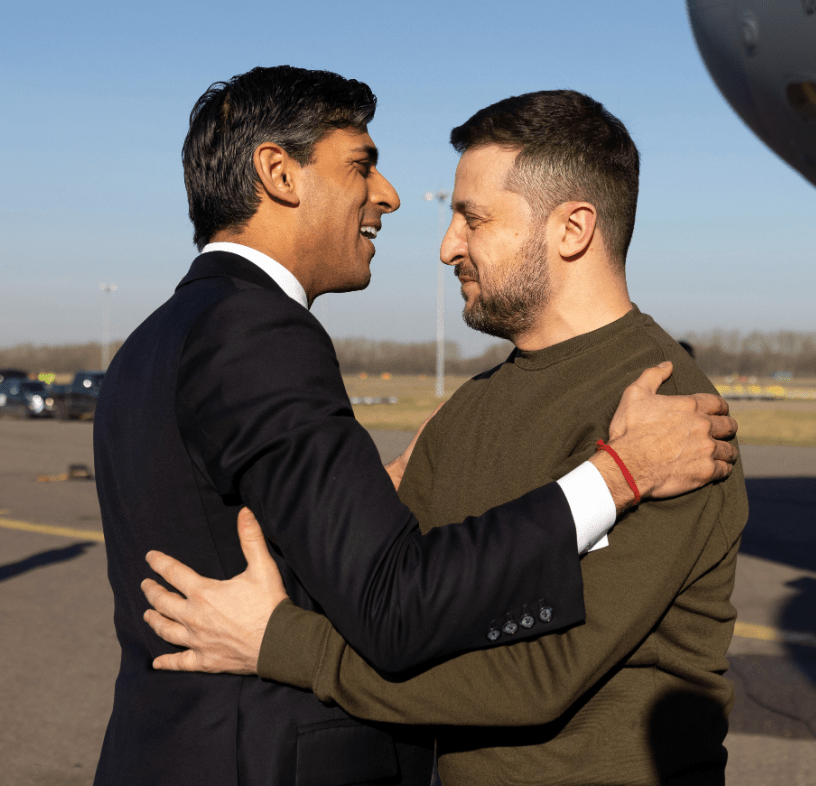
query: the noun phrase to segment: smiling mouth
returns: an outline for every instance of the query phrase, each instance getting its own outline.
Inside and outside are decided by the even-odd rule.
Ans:
[[[360,230],[360,234],[364,237],[368,239],[372,240],[376,238],[378,234],[378,229],[372,226],[363,226]]]

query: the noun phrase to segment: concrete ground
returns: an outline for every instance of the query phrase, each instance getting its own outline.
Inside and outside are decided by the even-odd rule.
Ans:
[[[112,600],[105,573],[106,561],[94,484],[84,480],[58,480],[71,464],[92,465],[90,422],[20,421],[0,420],[0,698],[0,783],[9,786],[90,786],[111,705],[119,653],[112,626]],[[774,783],[790,786],[816,784],[816,525],[816,448],[745,446],[743,452],[752,511],[739,561],[734,601],[739,613],[737,633],[729,654],[737,697],[727,744],[729,749],[728,782],[731,786],[757,786]],[[385,459],[399,453],[409,436],[399,432],[373,432]]]

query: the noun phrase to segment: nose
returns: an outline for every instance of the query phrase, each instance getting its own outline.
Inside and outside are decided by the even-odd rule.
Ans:
[[[378,171],[374,170],[371,174],[370,198],[372,202],[380,206],[384,213],[390,213],[399,209],[401,203],[398,195],[396,191],[389,181]]]
[[[463,229],[464,222],[457,220],[458,216],[454,215],[448,228],[443,238],[440,250],[440,260],[447,265],[455,265],[462,261],[465,257],[467,252],[467,246]]]

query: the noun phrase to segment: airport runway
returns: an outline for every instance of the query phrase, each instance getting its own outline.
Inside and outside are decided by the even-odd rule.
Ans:
[[[5,786],[90,786],[110,709],[119,653],[112,626],[112,600],[106,577],[106,561],[94,484],[85,480],[59,480],[71,463],[92,466],[91,423],[0,420],[0,691],[0,782]],[[730,720],[728,781],[731,786],[759,786],[772,783],[788,786],[812,786],[816,781],[816,448],[744,446],[743,453],[752,510],[740,557],[734,601],[740,618],[729,656],[738,698]],[[373,432],[384,459],[394,458],[410,436],[399,432]]]

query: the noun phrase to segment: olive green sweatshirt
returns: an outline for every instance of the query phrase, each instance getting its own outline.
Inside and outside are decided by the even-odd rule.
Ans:
[[[283,603],[270,619],[259,662],[259,675],[313,690],[323,701],[335,701],[351,714],[376,721],[436,725],[440,777],[445,786],[517,783],[580,786],[674,783],[722,784],[726,754],[722,744],[734,693],[723,673],[736,614],[730,602],[740,535],[747,518],[747,500],[739,461],[729,479],[671,500],[643,502],[617,523],[605,548],[587,554],[582,561],[587,621],[565,632],[516,643],[504,634],[493,648],[462,654],[408,676],[381,675],[356,654],[322,616]],[[422,433],[399,491],[425,530],[475,515],[566,473],[593,454],[597,439],[604,438],[624,388],[647,367],[669,359],[675,371],[660,391],[668,395],[715,391],[690,357],[651,318],[634,309],[621,319],[592,332],[539,351],[515,351],[505,363],[463,385]]]

